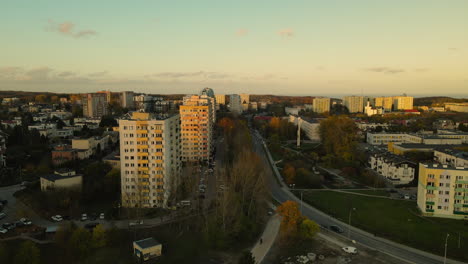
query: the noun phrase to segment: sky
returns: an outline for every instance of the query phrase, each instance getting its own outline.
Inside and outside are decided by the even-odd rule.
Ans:
[[[405,93],[416,96],[433,95],[468,96],[468,0],[309,0],[303,1],[249,0],[200,0],[196,1],[120,0],[78,1],[58,0],[2,1],[0,12],[0,90],[48,91],[53,92],[90,92],[100,90],[145,92],[166,94],[175,93],[195,93],[204,87],[211,87],[218,94],[239,93],[291,95],[397,95]]]

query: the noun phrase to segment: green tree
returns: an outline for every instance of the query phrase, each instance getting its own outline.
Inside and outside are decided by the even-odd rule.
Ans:
[[[238,264],[256,264],[255,259],[250,251],[244,251],[238,262]]]
[[[104,228],[101,224],[99,224],[93,229],[92,238],[92,246],[95,248],[100,248],[105,246],[106,244],[106,232]]]
[[[40,251],[34,243],[34,242],[30,241],[26,241],[21,244],[21,245],[14,259],[14,264],[39,264],[40,262]]]
[[[71,237],[69,241],[69,246],[72,250],[76,258],[82,259],[86,258],[89,254],[91,250],[91,244],[92,238],[90,232],[85,229],[80,227],[81,228],[78,228],[73,232]]]
[[[303,239],[307,240],[311,240],[319,231],[320,229],[319,225],[315,222],[307,218],[300,223],[298,232],[300,237]]]

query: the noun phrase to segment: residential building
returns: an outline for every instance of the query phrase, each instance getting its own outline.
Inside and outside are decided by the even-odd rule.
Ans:
[[[209,160],[214,146],[213,141],[213,132],[215,121],[213,114],[214,114],[213,107],[213,98],[203,95],[199,96],[195,95],[184,97],[184,103],[180,107],[181,130],[182,146],[182,159],[185,161]]]
[[[54,174],[46,175],[40,177],[40,181],[41,191],[45,191],[57,189],[74,189],[81,190],[83,175],[74,173],[76,171],[65,169],[60,170],[56,170]]]
[[[155,239],[151,237],[142,240],[134,241],[133,244],[134,255],[139,259],[143,258],[143,261],[145,261],[161,256],[162,252],[162,244],[155,240]]]
[[[250,107],[249,105],[250,110],[255,111],[259,110],[258,109],[258,103],[256,102],[250,102]]]
[[[383,108],[379,107],[378,108],[374,108],[371,106],[369,101],[367,101],[367,103],[365,107],[364,108],[364,113],[368,116],[370,116],[378,114],[383,114],[384,112]]]
[[[463,112],[467,113],[468,111],[468,103],[445,103],[445,109],[450,111],[459,112]]]
[[[220,109],[220,105],[221,105],[225,106],[226,104],[226,96],[223,94],[217,94],[215,95],[216,103],[216,109],[218,110]]]
[[[211,106],[210,111],[211,109],[211,117],[213,124],[213,126],[216,122],[216,100],[214,92],[211,88],[204,88],[200,93],[200,97],[203,101],[204,100],[208,99]],[[185,98],[184,101],[185,103]]]
[[[455,129],[457,128],[454,121],[449,119],[438,119],[432,123],[433,128],[436,129],[446,129],[450,130]]]
[[[148,112],[152,112],[153,110],[154,104],[154,100],[153,96],[145,95],[146,94],[142,94],[140,95],[134,96],[134,105],[136,110],[141,111]]]
[[[111,138],[107,135],[108,136],[100,137],[80,138],[76,138],[72,139],[72,148],[78,151],[78,159],[86,159],[90,157],[94,154],[105,149],[109,146],[109,138]]]
[[[363,96],[346,96],[343,101],[344,105],[348,108],[350,114],[351,113],[362,113],[363,111],[364,104],[363,100]]]
[[[82,100],[83,114],[86,117],[100,118],[108,114],[108,107],[107,94],[103,93],[89,93],[91,94],[86,94],[82,96]]]
[[[124,108],[130,109],[134,109],[134,93],[131,91],[123,91],[125,92],[121,92],[120,95],[121,106]]]
[[[71,145],[62,144],[54,147],[55,148],[51,151],[52,163],[55,165],[60,165],[66,162],[72,161],[78,159],[78,152],[76,149],[72,149]]]
[[[158,207],[167,207],[169,198],[174,187],[178,185],[178,180],[181,172],[180,149],[180,115],[159,115],[141,112],[134,112],[119,121],[120,148],[121,180],[121,189],[122,205],[125,207],[145,207],[149,208]]]
[[[374,145],[378,145],[387,144],[391,142],[396,143],[418,143],[432,145],[459,145],[463,143],[463,139],[459,136],[455,135],[431,135],[417,134],[395,133],[375,133],[367,132],[367,143]]]
[[[446,164],[426,163],[419,163],[419,173],[418,192],[417,203],[419,208],[425,216],[443,217],[447,218],[468,219],[468,168],[464,167],[454,167]]]
[[[468,168],[468,152],[456,149],[457,148],[440,148],[434,150],[434,160],[439,163],[449,165],[453,167],[464,167]]]
[[[103,160],[106,164],[107,163],[112,166],[112,168],[121,170],[121,167],[120,154],[114,153],[112,153],[107,156],[103,158]]]
[[[101,94],[105,94],[106,96],[106,100],[108,104],[109,102],[110,104],[112,95],[111,91],[107,91],[103,90],[104,91],[99,91],[96,93]]]
[[[390,181],[395,184],[405,184],[410,183],[414,179],[416,167],[416,164],[405,159],[400,156],[396,155],[386,152],[382,153],[375,153],[370,156],[369,160],[370,168],[376,172],[383,176]]]
[[[303,130],[306,136],[311,140],[316,141],[320,141],[320,137],[319,130],[320,124],[319,119],[304,119],[296,116],[290,115],[289,116],[289,122],[293,123],[297,126],[299,121],[301,130]]]
[[[242,110],[245,112],[249,110],[250,96],[249,94],[241,94],[239,95],[241,99]]]
[[[242,114],[243,111],[241,98],[239,95],[235,94],[231,94],[230,96],[229,94],[229,110],[234,113],[238,114]]]
[[[393,107],[393,98],[391,97],[376,97],[374,100],[374,105],[376,108],[380,107],[384,109],[384,111],[391,112]]]
[[[294,115],[298,116],[301,109],[302,108],[296,107],[285,107],[285,111],[286,115]]]
[[[312,111],[318,113],[322,113],[329,112],[330,110],[330,98],[321,97],[313,98]]]
[[[407,96],[394,96],[393,99],[393,110],[409,110],[413,109],[413,97]]]
[[[0,132],[0,168],[6,166],[6,155],[5,157],[6,151],[6,143],[8,135],[5,133],[1,131]]]

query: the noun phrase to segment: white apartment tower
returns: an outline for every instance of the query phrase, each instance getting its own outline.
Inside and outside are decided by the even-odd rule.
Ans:
[[[229,97],[229,110],[234,113],[241,114],[242,114],[242,103],[241,98],[239,95],[235,94],[231,94]]]
[[[318,97],[320,98],[314,98],[312,108],[313,112],[320,113],[329,112],[330,110],[330,98]]]
[[[122,206],[127,207],[142,207],[146,208],[161,207],[166,207],[172,191],[176,188],[181,171],[181,163],[180,159],[181,151],[180,138],[179,134],[180,126],[180,115],[166,116],[157,116],[149,113],[137,112],[133,112],[128,118],[119,120],[120,148],[121,174],[121,192]]]
[[[363,112],[364,104],[363,96],[346,96],[343,101],[344,105],[348,108],[350,114],[351,113],[361,113]]]
[[[132,109],[134,108],[134,93],[131,91],[125,91],[120,94],[121,105],[123,108]]]

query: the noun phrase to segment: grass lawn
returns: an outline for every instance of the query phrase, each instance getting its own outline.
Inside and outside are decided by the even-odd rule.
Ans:
[[[373,195],[378,196],[389,197],[390,195],[391,194],[387,191],[383,190],[346,190],[347,192],[362,193],[360,194]]]
[[[351,207],[356,209],[352,214],[352,225],[381,237],[416,248],[443,256],[446,233],[450,234],[448,242],[448,257],[464,261],[468,261],[468,221],[428,217],[423,217],[419,216],[417,205],[414,201],[405,201],[363,196],[329,191],[306,191],[303,197],[306,202],[323,211],[347,223]],[[457,245],[460,237],[460,247]]]

